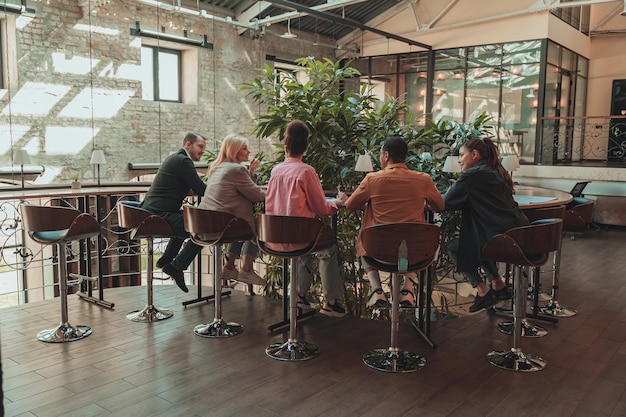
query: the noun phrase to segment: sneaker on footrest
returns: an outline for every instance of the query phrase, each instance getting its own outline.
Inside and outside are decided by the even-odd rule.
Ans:
[[[336,300],[334,304],[324,303],[324,306],[320,309],[320,313],[331,317],[344,317],[346,314],[345,310],[341,307],[337,301]]]
[[[391,307],[382,289],[378,288],[378,289],[372,291],[366,304],[366,307],[373,309],[385,309]]]
[[[261,277],[253,270],[252,271],[248,271],[240,270],[236,279],[236,280],[243,283],[264,286],[267,282]]]

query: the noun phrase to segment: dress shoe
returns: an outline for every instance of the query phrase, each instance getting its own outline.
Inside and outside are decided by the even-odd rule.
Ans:
[[[493,290],[496,297],[499,301],[507,300],[511,299],[511,295],[506,286],[498,290]]]
[[[494,290],[490,289],[484,296],[476,295],[473,305],[469,307],[469,312],[476,312],[480,310],[492,307],[497,301],[496,294],[495,296]]]
[[[184,275],[183,271],[176,268],[170,263],[166,265],[162,268],[163,272],[171,277],[182,291],[186,293],[189,291],[184,281]]]

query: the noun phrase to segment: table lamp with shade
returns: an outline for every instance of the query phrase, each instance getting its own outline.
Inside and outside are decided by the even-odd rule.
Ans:
[[[505,155],[502,159],[501,163],[504,168],[511,173],[511,174],[521,166],[518,159],[517,155]]]
[[[99,149],[94,149],[92,153],[90,162],[92,165],[96,165],[97,169],[97,183],[99,187],[101,185],[100,174],[100,165],[106,164],[106,159],[103,150]]]
[[[25,189],[24,174],[24,165],[29,165],[31,162],[30,157],[28,153],[25,149],[20,149],[15,151],[13,161],[14,165],[20,165],[21,181],[21,187]]]
[[[354,170],[358,172],[372,172],[373,170],[373,166],[370,155],[368,153],[360,155],[359,154]]]
[[[442,169],[443,172],[453,173],[457,173],[461,172],[461,167],[459,163],[459,157],[457,156],[452,156],[452,155],[446,157],[443,168]]]

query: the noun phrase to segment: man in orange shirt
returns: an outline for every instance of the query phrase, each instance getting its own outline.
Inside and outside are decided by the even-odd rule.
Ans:
[[[351,210],[365,209],[361,230],[376,224],[394,222],[425,222],[424,210],[442,211],[445,205],[444,200],[428,174],[410,170],[405,163],[408,152],[408,145],[402,137],[391,137],[384,142],[380,154],[381,170],[367,175],[356,190],[345,203],[346,207]],[[379,272],[362,259],[370,284],[371,293],[366,306],[373,308],[389,307],[380,282]],[[410,273],[405,278],[399,301],[401,306],[410,307],[415,306],[414,273]],[[357,256],[365,255],[361,239],[361,234],[358,235],[356,250]]]

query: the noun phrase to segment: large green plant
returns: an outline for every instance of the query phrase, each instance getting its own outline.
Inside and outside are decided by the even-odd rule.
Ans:
[[[262,181],[267,181],[272,167],[284,159],[282,140],[286,126],[292,119],[304,120],[311,132],[308,149],[304,157],[305,162],[315,167],[325,190],[335,191],[339,185],[344,190],[354,190],[364,176],[353,169],[358,155],[370,152],[375,169],[379,168],[378,152],[383,141],[389,136],[400,135],[407,140],[411,153],[407,163],[411,168],[429,173],[442,193],[450,184],[451,175],[440,171],[446,156],[458,151],[461,142],[471,136],[478,135],[487,118],[483,115],[473,123],[465,125],[446,121],[434,122],[426,121],[426,128],[417,128],[403,98],[389,97],[383,102],[369,93],[366,85],[350,90],[344,86],[359,85],[360,73],[344,61],[318,60],[308,57],[297,59],[298,68],[292,73],[278,71],[268,66],[261,68],[259,77],[241,85],[250,97],[264,108],[252,133],[262,138],[274,138],[275,153],[258,171]],[[337,239],[340,255],[341,272],[347,290],[345,300],[351,314],[360,316],[365,302],[360,279],[364,273],[356,257],[354,245],[361,221],[361,212],[342,212],[337,221]],[[272,264],[267,275],[271,285],[280,286],[279,268]]]

